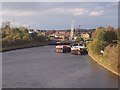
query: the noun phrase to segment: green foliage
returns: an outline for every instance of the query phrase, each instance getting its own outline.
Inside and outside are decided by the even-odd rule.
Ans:
[[[1,34],[2,38],[2,45],[3,49],[5,47],[15,46],[15,47],[20,45],[24,45],[28,44],[28,46],[31,42],[31,44],[35,42],[38,43],[45,42],[47,39],[48,38],[44,36],[39,33],[40,34],[36,33],[33,33],[29,34],[27,28],[23,27],[15,28],[6,27],[1,29],[2,31],[2,36]]]
[[[2,39],[5,40],[23,40],[23,37],[26,36],[28,37],[26,38],[31,38],[29,37],[29,33],[27,31],[23,30],[19,30],[19,28],[14,28],[12,29],[6,29],[2,30]]]
[[[109,43],[109,44],[113,42],[115,41],[113,40],[117,40],[117,33],[115,31],[111,30],[112,31],[106,31],[103,38],[104,40],[104,42]]]
[[[95,54],[99,54],[102,48],[101,46],[101,42],[95,42],[97,41],[90,43],[88,45],[88,50],[93,53]]]
[[[95,32],[93,34],[93,40],[96,41],[102,41],[103,43],[104,39],[105,29],[106,28],[100,27],[98,28],[97,28]]]
[[[78,36],[75,42],[80,42],[85,40],[79,36]]]
[[[115,40],[117,40],[117,34],[114,29],[115,28],[113,28],[109,26],[110,27],[105,28],[101,27],[97,28],[95,32],[94,33],[93,37],[94,41],[99,41],[103,43],[103,44],[107,43],[105,44],[110,44],[111,43]]]
[[[117,30],[118,38],[118,42],[120,42],[120,26]]]
[[[113,29],[115,28],[113,28],[109,26],[109,27],[106,28],[102,27],[97,28],[95,32],[93,34],[93,41],[90,45],[89,47],[91,50],[92,51],[98,53],[100,53],[100,50],[104,50],[104,49],[107,45],[111,44],[115,41],[117,40],[117,34],[115,30]]]
[[[47,37],[39,33],[35,33],[37,32],[33,33],[30,34],[31,40],[39,42],[43,42],[47,40],[48,40]]]
[[[113,71],[118,72],[120,71],[120,56],[119,58],[120,54],[120,31],[118,27],[118,30],[116,30],[112,27],[110,26],[106,28],[103,27],[97,28],[93,35],[93,41],[89,44],[88,45],[89,52],[95,59],[96,57],[96,61],[102,64],[108,68]],[[100,54],[101,49],[102,50],[104,50],[104,53],[102,54]],[[117,42],[118,39],[118,44]]]
[[[100,54],[100,51],[104,49],[104,38],[105,32],[105,28],[101,27],[97,28],[95,32],[93,34],[93,39],[92,44],[91,42],[88,46],[89,51],[90,51],[95,54]]]
[[[109,26],[105,29],[108,31],[113,31],[115,29],[113,27]]]

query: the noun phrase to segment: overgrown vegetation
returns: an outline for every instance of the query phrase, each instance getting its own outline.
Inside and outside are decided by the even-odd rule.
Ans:
[[[3,28],[1,28],[2,34],[1,32],[2,38],[2,51],[4,51],[12,49],[21,48],[35,46],[47,43],[48,41],[47,37],[43,35],[39,32],[38,33],[34,32],[35,33],[29,33],[27,28],[23,27],[16,28],[12,28],[8,26],[7,26]]]
[[[84,41],[84,39],[80,36],[78,37],[77,38],[75,42],[78,43],[82,41]]]
[[[120,74],[120,28],[117,29],[118,37],[118,63],[119,67],[118,65],[119,72]]]
[[[117,74],[119,69],[120,71],[119,66],[120,68],[120,62],[119,62],[120,60],[118,60],[118,56],[119,56],[120,49],[118,49],[120,44],[120,33],[119,29],[116,30],[112,27],[110,26],[106,28],[102,27],[97,28],[95,32],[93,34],[93,40],[89,45],[88,43],[89,54],[96,59],[96,61],[102,64],[111,70],[117,72]]]

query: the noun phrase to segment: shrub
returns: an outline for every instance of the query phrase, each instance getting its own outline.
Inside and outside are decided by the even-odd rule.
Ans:
[[[88,50],[95,54],[100,54],[100,52],[102,48],[101,43],[99,42],[93,42],[88,45]]]
[[[80,37],[77,37],[76,42],[80,42],[85,40],[84,39]]]

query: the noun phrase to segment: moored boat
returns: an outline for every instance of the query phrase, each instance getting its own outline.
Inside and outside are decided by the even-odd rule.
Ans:
[[[56,52],[61,53],[67,53],[71,51],[71,49],[69,45],[57,45],[56,48]]]
[[[87,53],[87,48],[82,44],[75,44],[73,45],[72,45],[71,49],[71,53],[77,55],[86,55]]]

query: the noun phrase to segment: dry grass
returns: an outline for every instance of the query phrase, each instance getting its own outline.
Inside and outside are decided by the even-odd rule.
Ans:
[[[119,74],[120,76],[119,71],[120,73],[120,63],[118,57],[119,53],[118,52],[118,45],[116,44],[113,44],[109,45],[105,48],[103,56],[102,54],[97,55],[99,54],[94,54],[91,52],[89,52],[90,54],[95,60],[97,62],[111,71]]]

